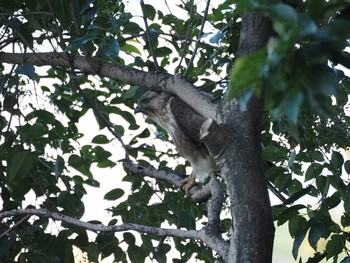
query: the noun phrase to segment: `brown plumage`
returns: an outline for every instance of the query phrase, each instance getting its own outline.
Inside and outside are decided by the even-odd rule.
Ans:
[[[199,134],[201,125],[206,119],[179,98],[163,92],[159,93],[152,91],[147,91],[139,100],[134,113],[141,112],[149,117],[169,133],[180,155],[190,162],[193,171],[184,188],[186,192],[193,183],[195,177],[201,182],[204,182],[212,170],[215,170],[215,162],[211,157],[205,145],[199,141]]]

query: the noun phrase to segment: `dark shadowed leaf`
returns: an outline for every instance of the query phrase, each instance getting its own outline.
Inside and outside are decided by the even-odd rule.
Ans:
[[[18,74],[20,74],[28,76],[30,79],[35,80],[35,69],[33,65],[31,64],[24,64],[20,66],[14,71]]]
[[[297,234],[295,238],[293,243],[292,254],[295,260],[296,259],[297,259],[299,249],[301,244],[304,240],[307,232],[308,230],[308,228],[305,228]]]
[[[99,56],[106,59],[113,59],[113,60],[117,59],[119,54],[120,48],[118,41],[114,38],[113,37],[109,37],[103,42],[98,51],[97,56]]]
[[[317,245],[319,240],[323,235],[325,231],[324,228],[323,224],[317,223],[313,225],[312,225],[310,229],[308,237],[308,241],[311,247],[316,251],[317,251]]]
[[[36,159],[34,154],[28,151],[24,151],[16,154],[14,156],[10,163],[8,177],[9,175],[9,182],[14,182],[19,179],[24,177],[30,172],[31,168],[35,165]]]
[[[283,23],[294,25],[296,24],[298,20],[298,16],[296,12],[291,6],[287,4],[280,3],[278,4],[272,5],[267,7],[266,10],[268,15],[273,21],[277,21]]]
[[[92,139],[92,143],[99,144],[106,144],[110,142],[110,140],[104,135],[97,135]]]
[[[98,38],[97,36],[91,35],[86,35],[75,39],[71,41],[65,50],[67,52],[74,51],[80,48],[87,43]]]
[[[118,199],[124,195],[124,191],[121,189],[117,188],[115,189],[114,189],[110,191],[104,195],[104,199],[109,200],[114,200]]]

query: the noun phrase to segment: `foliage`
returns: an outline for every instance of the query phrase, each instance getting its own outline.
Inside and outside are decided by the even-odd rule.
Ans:
[[[350,201],[349,188],[350,161],[344,159],[341,151],[350,147],[350,122],[348,101],[350,82],[344,68],[349,68],[350,9],[346,0],[322,1],[290,1],[292,6],[280,1],[225,1],[210,8],[208,14],[204,16],[205,3],[198,5],[191,1],[179,1],[171,8],[158,9],[150,4],[145,4],[143,10],[136,13],[122,1],[84,0],[68,1],[10,1],[0,0],[1,51],[29,53],[44,50],[98,57],[105,61],[137,68],[147,71],[175,72],[186,75],[189,80],[219,100],[228,92],[229,99],[239,96],[242,108],[253,94],[265,96],[265,112],[262,130],[263,157],[277,165],[268,170],[266,176],[288,199],[282,204],[273,206],[273,215],[278,225],[288,224],[290,235],[295,239],[292,254],[297,259],[300,245],[305,238],[315,251],[315,258],[321,255],[328,259],[348,261],[344,254],[349,252]],[[3,211],[35,206],[52,210],[77,218],[83,218],[86,204],[82,199],[87,193],[87,186],[99,187],[102,177],[96,169],[121,182],[120,186],[105,193],[104,198],[114,202],[108,210],[112,216],[111,225],[121,221],[159,227],[165,223],[178,228],[195,229],[198,222],[206,223],[206,204],[194,204],[175,187],[165,182],[142,178],[129,173],[108,174],[126,157],[121,155],[117,157],[111,152],[127,152],[132,159],[143,165],[153,164],[162,169],[183,174],[188,163],[178,165],[178,156],[172,148],[160,149],[158,139],[168,140],[167,134],[151,122],[141,126],[131,112],[138,97],[144,92],[143,88],[110,80],[100,76],[89,76],[68,68],[51,68],[39,69],[25,63],[17,67],[3,64],[1,68],[0,163],[0,185]],[[0,227],[3,234],[11,227],[17,226],[0,239],[0,259],[4,262],[74,262],[73,246],[87,253],[87,260],[96,261],[112,255],[117,262],[143,262],[146,257],[163,263],[169,251],[176,250],[180,253],[174,262],[185,262],[191,258],[211,262],[219,257],[198,241],[184,241],[176,238],[155,249],[156,243],[161,242],[157,236],[127,232],[120,235],[99,232],[92,240],[84,229],[62,224],[57,233],[49,232],[50,221],[41,217],[25,221],[20,216],[7,219]],[[263,13],[271,19],[275,33],[264,49],[245,57],[236,59],[235,54],[238,44],[242,15],[252,11]],[[92,112],[101,131],[90,142],[86,142],[87,132],[81,130],[78,123]],[[333,217],[331,209],[340,208],[343,212],[339,222]],[[224,236],[230,236],[229,222],[227,217],[223,222]],[[326,248],[320,250],[317,246],[319,239],[327,240]],[[208,20],[204,32],[200,31],[202,19]],[[117,146],[115,135],[125,143],[125,147]],[[37,201],[29,204],[26,200],[31,194]],[[139,17],[143,15],[147,16],[147,27]],[[107,133],[111,128],[115,134]]]

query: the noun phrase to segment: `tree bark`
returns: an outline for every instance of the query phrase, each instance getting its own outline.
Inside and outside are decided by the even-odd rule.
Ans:
[[[226,182],[230,201],[230,208],[232,215],[232,232],[228,262],[242,263],[255,262],[271,262],[274,236],[274,228],[271,213],[271,208],[264,173],[263,161],[261,153],[261,130],[260,126],[263,107],[263,99],[253,96],[248,103],[246,109],[242,110],[236,100],[228,102],[224,99],[221,105],[221,117],[222,123],[210,134],[204,140],[219,166],[222,176]],[[249,14],[243,17],[239,48],[237,52],[238,57],[258,50],[265,44],[272,31],[270,21],[259,15]]]
[[[61,67],[66,71],[70,68],[78,73],[95,74],[126,83],[130,85],[138,85],[153,90],[158,91],[162,90],[179,97],[185,102],[201,114],[207,118],[211,118],[216,119],[217,111],[216,104],[212,102],[211,98],[198,91],[198,89],[184,78],[179,75],[172,75],[167,73],[151,72],[147,72],[127,66],[114,64],[94,58],[88,58],[80,55],[75,56],[65,53],[56,53],[52,52],[48,53],[10,53],[0,52],[0,62],[20,65],[25,63],[37,66],[46,66]]]

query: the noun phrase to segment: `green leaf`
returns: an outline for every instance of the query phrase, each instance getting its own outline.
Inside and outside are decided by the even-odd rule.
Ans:
[[[97,36],[91,35],[87,35],[80,37],[73,40],[72,40],[64,51],[67,52],[73,51],[77,50],[87,43],[98,38]]]
[[[284,211],[278,216],[278,225],[282,225],[283,224],[298,214],[300,209],[302,209],[307,208],[303,205],[296,205],[288,208]]]
[[[306,86],[309,88],[309,92],[315,97],[319,94],[326,95],[324,96],[336,95],[339,81],[339,77],[336,75],[335,71],[326,65],[321,64],[319,65],[315,65],[309,68],[308,67],[308,72],[306,72],[307,76],[307,78],[305,82]]]
[[[126,43],[120,48],[125,52],[130,54],[134,53],[140,55],[141,55],[141,54],[140,50],[136,47],[130,44]]]
[[[286,160],[286,156],[287,154],[282,150],[278,147],[269,145],[263,149],[263,156],[264,160],[271,161],[282,161]]]
[[[301,16],[299,20],[299,26],[300,30],[299,35],[301,38],[312,35],[316,33],[318,29],[316,23],[307,15],[303,15],[305,16]]]
[[[18,74],[20,74],[28,76],[30,79],[35,80],[35,69],[33,65],[31,64],[24,64],[20,66],[14,71]]]
[[[90,180],[91,178],[92,180],[93,176],[90,170],[91,162],[93,161],[85,159],[75,154],[72,154],[68,159],[68,164],[72,167],[78,171],[82,174],[88,176]]]
[[[147,19],[154,20],[155,18],[156,11],[155,9],[152,5],[146,4],[144,5],[145,9],[145,13],[147,14],[145,14],[147,17]]]
[[[134,245],[136,240],[134,235],[128,232],[124,232],[126,233],[123,233],[123,236],[124,240],[129,246]]]
[[[265,50],[260,50],[260,51],[241,57],[235,63],[233,71],[231,75],[231,78],[229,86],[228,100],[231,100],[251,85],[259,83],[266,72],[266,65],[265,58],[266,60]]]
[[[295,237],[305,226],[307,222],[307,221],[304,217],[300,215],[296,215],[295,217],[290,218],[290,220],[288,222],[289,234],[290,232],[291,237],[295,238]]]
[[[301,107],[304,97],[301,91],[298,91],[294,94],[290,95],[283,105],[284,111],[289,120],[293,123],[296,123],[298,119],[300,107]]]
[[[9,170],[9,182],[12,183],[24,177],[30,172],[31,168],[35,165],[36,161],[35,155],[32,153],[28,151],[23,151],[14,155],[14,156],[10,163]]]
[[[164,57],[170,55],[172,52],[173,51],[169,48],[165,47],[162,47],[155,49],[155,55],[158,57]]]
[[[118,42],[115,38],[111,36],[104,41],[100,47],[96,55],[106,59],[112,59],[114,60],[118,58],[120,49],[120,46]]]
[[[340,176],[341,173],[343,163],[344,165],[344,160],[343,155],[336,151],[333,151],[331,158],[331,164],[336,170],[337,172],[338,170]]]
[[[322,153],[323,152],[317,151],[312,151],[310,154],[311,158],[313,161],[324,162],[324,157]]]
[[[317,223],[316,224],[311,226],[308,237],[308,241],[311,247],[316,251],[317,251],[317,245],[319,240],[323,235],[325,231],[323,224]]]
[[[280,23],[292,25],[296,25],[296,24],[298,20],[298,16],[295,10],[289,5],[281,3],[276,4],[268,6],[266,9],[267,15],[274,21],[280,22]]]
[[[114,200],[118,199],[123,196],[125,192],[121,189],[117,188],[115,189],[114,189],[110,191],[104,195],[104,199],[109,200]]]
[[[310,192],[312,188],[311,184],[310,186],[306,187],[290,196],[285,202],[283,202],[285,205],[290,204],[294,202]]]
[[[134,245],[130,245],[128,248],[128,255],[130,259],[131,262],[136,263],[144,263],[145,261],[146,256],[147,256],[142,248],[138,246]]]
[[[308,230],[308,228],[304,228],[302,231],[297,234],[295,238],[293,243],[292,254],[295,259],[297,259],[299,249],[301,244],[304,240]]]
[[[141,27],[136,23],[135,22],[131,22],[129,21],[126,25],[125,23],[124,29],[124,33],[128,34],[129,33],[138,33],[142,31]]]
[[[92,143],[99,144],[106,144],[110,142],[110,140],[106,137],[108,136],[102,135],[97,135],[92,139]]]
[[[336,234],[334,234],[330,237],[332,238],[327,242],[326,248],[326,252],[331,256],[333,256],[338,254],[342,252],[345,246],[345,240],[344,236]]]
[[[38,138],[42,136],[44,132],[45,128],[44,125],[39,122],[36,122],[35,124],[31,126],[29,130],[29,134],[31,138]]]
[[[320,176],[324,168],[322,164],[317,163],[314,163],[310,164],[306,171],[305,176],[305,182],[306,182],[315,178],[318,176]]]
[[[345,171],[349,174],[350,174],[350,160],[347,160],[344,164]]]
[[[45,123],[51,124],[55,122],[56,122],[55,115],[48,111],[40,109],[41,110],[35,110],[27,115],[28,120],[29,119],[32,119],[37,118],[41,120],[41,122],[47,124]]]
[[[290,169],[293,165],[295,160],[296,154],[296,152],[294,148],[289,158],[288,162],[288,166]]]

